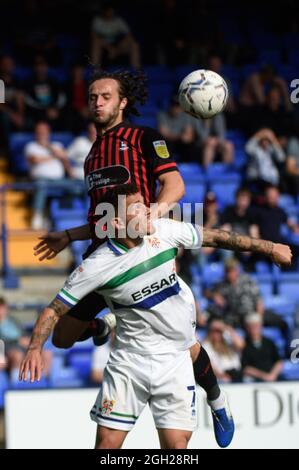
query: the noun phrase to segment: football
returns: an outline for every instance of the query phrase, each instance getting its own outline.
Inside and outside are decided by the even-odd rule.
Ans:
[[[218,74],[212,71],[201,69],[190,73],[184,78],[179,87],[179,102],[183,110],[187,113],[197,118],[208,119],[223,111],[227,102],[228,96],[228,88],[224,79]]]

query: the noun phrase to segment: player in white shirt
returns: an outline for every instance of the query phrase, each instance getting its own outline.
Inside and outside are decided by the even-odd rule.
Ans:
[[[176,274],[174,261],[178,247],[195,248],[201,245],[200,229],[191,225],[164,219],[157,221],[154,226],[147,217],[147,211],[140,193],[126,192],[126,207],[131,209],[125,223],[118,212],[110,224],[116,228],[116,239],[109,239],[102,245],[74,271],[50,306],[42,313],[35,326],[29,350],[20,370],[20,380],[27,379],[29,370],[32,381],[41,377],[41,349],[59,318],[89,292],[96,291],[104,295],[111,311],[117,316],[116,343],[105,371],[103,387],[91,412],[92,419],[98,423],[96,448],[120,448],[127,434],[132,428],[145,405],[149,402],[159,434],[162,448],[186,448],[196,424],[196,391],[192,363],[189,348],[196,343],[195,330],[195,306],[193,296],[189,288]],[[291,251],[285,245],[273,245],[271,255],[278,263],[290,263]],[[128,236],[127,225],[136,217],[139,236],[134,238]],[[268,241],[256,240],[257,251],[270,254]],[[248,237],[242,237],[239,246],[247,250]],[[125,239],[119,238],[119,232],[126,229]],[[122,190],[119,186],[114,192],[120,194]],[[232,421],[228,411],[226,419]]]

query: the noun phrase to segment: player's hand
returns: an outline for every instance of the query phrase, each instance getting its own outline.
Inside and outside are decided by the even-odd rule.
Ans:
[[[26,382],[29,378],[30,374],[30,381],[32,384],[35,380],[40,382],[43,366],[42,355],[40,349],[29,349],[27,352],[25,357],[20,367],[19,374],[19,380],[22,381],[24,380]]]
[[[40,237],[39,238],[40,242],[34,247],[34,255],[39,257],[39,261],[50,260],[56,257],[58,253],[59,253],[69,245],[70,241],[65,231],[59,232],[52,232]]]
[[[282,265],[291,265],[292,259],[292,253],[290,247],[287,245],[276,243],[275,243],[273,247],[272,255],[271,256],[274,263],[279,267]]]

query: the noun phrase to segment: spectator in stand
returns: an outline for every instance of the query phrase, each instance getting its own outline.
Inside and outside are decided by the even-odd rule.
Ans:
[[[246,144],[245,149],[249,157],[249,162],[247,168],[247,176],[248,182],[254,183],[258,191],[262,191],[267,184],[279,185],[280,179],[280,175],[279,166],[283,165],[285,161],[285,154],[275,134],[269,129],[262,129],[252,136]]]
[[[262,106],[266,103],[266,98],[267,90],[272,87],[278,87],[281,93],[283,100],[285,110],[289,112],[292,108],[289,96],[288,87],[284,79],[278,76],[271,65],[265,65],[257,72],[255,72],[248,77],[243,86],[240,95],[240,104],[246,108],[258,108]]]
[[[235,204],[231,206],[226,207],[220,217],[220,221],[221,229],[226,231],[233,232],[231,231],[237,232],[243,235],[247,235],[252,237],[257,238],[258,231],[255,222],[253,215],[253,210],[251,207],[251,192],[245,187],[243,188],[239,188],[236,194]],[[242,252],[236,253],[236,257],[244,263],[246,264],[251,255],[250,253]],[[223,252],[227,254],[226,258],[231,256],[227,250]]]
[[[287,213],[279,206],[280,190],[275,186],[269,185],[265,190],[264,194],[265,198],[264,205],[255,207],[252,212],[252,216],[255,222],[257,229],[257,237],[269,240],[275,243],[287,243],[291,246],[294,257],[298,258],[298,246],[292,245],[287,241],[285,239],[281,231],[283,225],[287,226],[289,230],[295,234],[299,234],[299,226],[293,219],[288,217]],[[267,261],[267,259],[253,253],[252,259],[256,261],[260,260]]]
[[[257,312],[246,316],[245,322],[247,335],[246,342],[242,357],[242,364],[244,379],[250,380],[268,382],[278,381],[283,365],[276,346],[272,340],[265,338],[262,334],[262,318]]]
[[[46,61],[43,57],[36,57],[33,69],[33,77],[29,81],[25,87],[25,94],[26,112],[29,119],[29,128],[38,121],[43,120],[49,121],[53,129],[58,130],[62,129],[65,130],[65,122],[64,122],[66,102],[66,94],[62,89],[62,88],[56,81],[49,77],[48,65]]]
[[[138,70],[141,66],[140,57],[140,50],[139,45],[133,36],[127,23],[122,17],[116,15],[115,9],[113,7],[110,3],[106,3],[103,8],[101,15],[97,16],[93,19],[92,25],[91,56],[91,61],[96,64],[102,65],[104,52],[107,53],[109,64],[120,56],[128,56],[130,65]]]
[[[30,168],[30,178],[38,184],[34,193],[32,228],[35,229],[40,229],[44,227],[44,212],[46,204],[49,184],[53,186],[58,182],[68,183],[65,179],[65,173],[70,171],[66,150],[60,142],[51,142],[51,130],[49,125],[45,122],[39,121],[35,127],[35,140],[28,143],[25,147],[24,152]],[[70,181],[71,188],[74,184]]]
[[[248,235],[252,237],[257,237],[256,227],[254,223],[253,215],[253,211],[251,207],[251,193],[246,187],[240,187],[236,193],[235,204],[231,206],[227,206],[224,210],[220,217],[220,224],[222,229],[230,232],[232,231],[237,232],[243,235]]]
[[[208,322],[207,336],[202,344],[210,357],[213,369],[218,380],[224,382],[238,382],[242,381],[242,376],[240,355],[245,345],[243,338],[230,326],[226,325],[222,319],[217,317],[212,317]]]
[[[70,145],[67,150],[68,159],[70,168],[69,169],[69,174],[71,178],[77,180],[84,181],[84,164],[85,160],[89,153],[92,145],[96,139],[96,128],[93,122],[89,122],[87,129],[87,135],[77,137]]]
[[[10,131],[22,130],[25,122],[24,117],[24,96],[21,90],[20,85],[14,76],[15,64],[13,59],[9,56],[2,56],[0,60],[0,79],[5,83],[5,103],[0,104],[0,148],[6,152],[8,148],[8,138]]]
[[[196,138],[196,144],[198,148],[200,148],[202,155],[202,164],[206,169],[218,156],[223,163],[230,164],[233,162],[234,156],[234,147],[233,143],[225,138],[226,130],[225,118],[223,112],[210,119],[201,120],[192,117],[191,120]]]
[[[113,349],[113,345],[115,341],[115,330],[113,330],[109,338],[109,341],[104,344],[100,347],[96,347],[93,352],[92,356],[91,373],[91,379],[92,383],[96,384],[100,384],[103,382],[104,370],[108,361],[110,354]]]
[[[5,299],[1,297],[0,300],[0,338],[4,341],[5,347],[5,354],[6,364],[0,364],[0,370],[7,370],[14,381],[16,381],[18,376],[18,371],[26,351],[29,344],[30,337],[24,332],[22,327],[9,315],[9,310],[8,305]],[[43,360],[44,358],[44,366],[45,376],[49,373],[52,355],[49,351],[44,351]]]
[[[288,330],[287,324],[277,315],[268,309],[266,311],[257,283],[247,274],[242,274],[239,261],[233,257],[225,261],[225,280],[216,284],[211,290],[207,292],[207,296],[214,302],[215,307],[214,311],[218,311],[226,323],[234,327],[244,327],[245,323],[245,318],[253,311],[257,312],[261,317],[267,326],[274,326],[280,328],[283,334],[286,335]]]
[[[295,196],[299,195],[299,139],[295,137],[291,137],[288,142],[286,153],[287,153],[286,166],[286,172],[285,176],[286,180],[286,187],[288,190],[287,192]]]
[[[283,100],[282,89],[275,84],[268,92],[265,99],[265,103],[261,107],[254,120],[252,120],[251,133],[252,134],[263,128],[271,129],[278,138],[281,145],[285,146],[287,142],[287,137],[291,135],[294,130],[294,121],[292,112],[287,108]]]
[[[76,64],[72,66],[71,74],[71,78],[70,83],[68,87],[67,94],[67,101],[69,110],[68,112],[70,124],[69,128],[70,127],[73,132],[78,133],[85,128],[87,122],[90,117],[90,114],[88,106],[87,93],[88,86],[87,81],[85,77],[85,68],[80,64]]]
[[[194,144],[194,133],[192,128],[191,119],[182,109],[179,104],[177,96],[173,96],[171,100],[167,111],[162,111],[158,113],[158,130],[166,139],[171,152],[180,156],[180,160],[187,161],[193,160],[196,158],[196,154]]]

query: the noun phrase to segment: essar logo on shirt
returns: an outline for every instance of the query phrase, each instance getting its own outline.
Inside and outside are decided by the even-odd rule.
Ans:
[[[156,154],[161,158],[165,159],[170,157],[170,155],[165,141],[164,140],[160,140],[158,141],[154,141],[153,143],[155,150]]]

